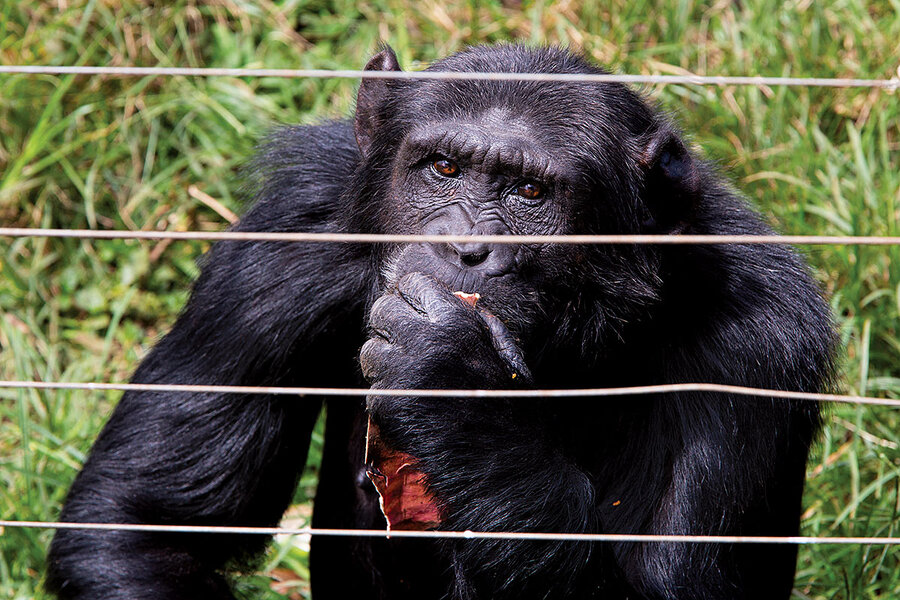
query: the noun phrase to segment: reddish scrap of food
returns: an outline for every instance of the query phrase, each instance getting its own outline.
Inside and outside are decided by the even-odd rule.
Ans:
[[[383,443],[378,433],[378,429],[370,419],[368,423],[367,436],[366,459],[367,475],[375,486],[380,498],[380,507],[387,521],[388,530],[429,530],[440,526],[441,518],[435,498],[426,490],[424,483],[425,475],[416,468],[416,460],[411,455],[393,450]]]
[[[480,294],[476,292],[477,293],[468,293],[461,291],[454,291],[453,294],[469,305],[475,307],[476,303],[480,298]]]

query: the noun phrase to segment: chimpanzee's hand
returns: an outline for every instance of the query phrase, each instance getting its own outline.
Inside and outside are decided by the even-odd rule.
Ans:
[[[363,373],[375,389],[402,388],[504,388],[517,387],[528,382],[530,376],[513,337],[500,320],[480,307],[472,307],[434,278],[421,273],[410,273],[400,279],[395,290],[379,298],[372,307],[369,324],[372,336],[363,346],[360,357]]]
[[[367,405],[369,416],[366,458],[367,471],[381,498],[381,507],[391,529],[434,529],[458,512],[467,513],[467,502],[458,500],[453,488],[461,483],[470,491],[483,477],[482,461],[490,461],[497,447],[508,448],[513,437],[508,432],[528,431],[515,421],[521,416],[509,399],[434,398],[413,395],[402,397],[368,396]],[[506,388],[528,385],[530,377],[512,335],[497,318],[481,308],[469,304],[433,278],[418,272],[403,276],[395,289],[378,299],[371,309],[370,324],[372,335],[361,350],[361,366],[373,389]],[[441,473],[456,473],[449,487],[431,476]]]

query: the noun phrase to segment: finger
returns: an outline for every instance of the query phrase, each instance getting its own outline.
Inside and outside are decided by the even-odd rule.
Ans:
[[[477,305],[476,309],[489,329],[493,346],[502,359],[508,364],[512,371],[514,379],[518,379],[518,383],[530,383],[532,379],[531,373],[525,361],[517,340],[500,319],[482,307]]]
[[[430,321],[435,321],[449,312],[456,312],[464,308],[465,304],[455,297],[447,287],[432,277],[422,273],[414,272],[403,276],[398,282],[398,291],[401,297],[405,301],[418,312],[428,317]]]
[[[370,310],[369,321],[369,327],[371,331],[377,335],[383,335],[378,332],[388,332],[392,330],[392,325],[396,323],[401,316],[409,313],[409,305],[397,294],[389,293],[381,296],[374,302]],[[391,341],[389,334],[381,336]]]
[[[383,338],[376,337],[367,340],[360,350],[360,364],[363,375],[371,384],[383,377],[384,364],[390,364],[391,359],[390,357],[393,353],[393,345],[387,342]]]

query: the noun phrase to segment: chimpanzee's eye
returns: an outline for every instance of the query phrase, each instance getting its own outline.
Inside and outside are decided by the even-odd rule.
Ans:
[[[527,181],[520,184],[516,189],[516,194],[528,200],[535,200],[539,199],[543,196],[544,191],[541,185],[535,182]]]
[[[438,174],[445,177],[458,177],[460,170],[457,164],[452,160],[445,158],[439,158],[432,163],[432,169]]]

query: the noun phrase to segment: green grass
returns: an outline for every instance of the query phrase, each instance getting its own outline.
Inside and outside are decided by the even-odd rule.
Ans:
[[[58,2],[0,0],[0,62],[7,64],[359,68],[382,40],[392,43],[405,67],[415,68],[467,44],[515,40],[569,45],[623,72],[890,78],[900,63],[900,4],[897,0],[821,2],[720,2],[711,7],[692,2],[617,1],[606,3],[488,1],[480,2],[305,0],[206,3],[93,0]],[[203,200],[207,195],[240,213],[233,176],[260,136],[275,122],[306,123],[347,114],[353,105],[355,81],[163,77],[129,78],[1,75],[0,84],[0,223],[6,226],[85,227],[163,230],[221,230],[229,221]],[[659,87],[646,91],[673,111],[709,157],[717,159],[778,230],[795,234],[900,235],[900,110],[897,95],[861,89]],[[0,379],[123,381],[181,308],[205,243],[0,239]],[[900,410],[844,406],[833,410],[809,468],[804,535],[893,535],[900,522]],[[116,394],[0,390],[0,517],[52,521],[87,449],[117,398]],[[900,247],[829,246],[806,249],[839,319],[844,350],[842,388],[847,392],[898,398],[900,388]],[[877,546],[821,546],[801,549],[796,598],[900,598],[900,567],[895,550]],[[50,531],[7,529],[0,537],[0,598],[45,598],[39,586]],[[261,573],[242,584],[247,594],[274,598],[271,573],[286,581],[277,589],[291,597],[305,597],[306,553],[298,544],[275,543]],[[309,469],[291,513],[303,523],[316,477]]]

